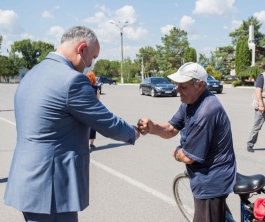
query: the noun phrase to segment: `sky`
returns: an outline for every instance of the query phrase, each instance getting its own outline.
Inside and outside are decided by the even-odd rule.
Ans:
[[[155,0],[111,0],[107,1],[101,0],[77,0],[73,1],[65,0],[0,0],[0,33],[3,37],[2,48],[1,46],[2,55],[7,55],[7,49],[10,50],[13,43],[24,39],[30,39],[33,41],[43,41],[53,44],[55,48],[59,46],[61,36],[65,31],[73,26],[86,26],[92,29],[96,34],[99,40],[101,47],[99,59],[120,60],[121,56],[120,28],[128,21],[126,25],[123,29],[123,58],[129,57],[134,60],[140,48],[146,46],[150,46],[156,49],[156,45],[163,45],[161,39],[169,34],[169,30],[173,27],[179,28],[187,31],[190,46],[196,49],[197,53],[201,53],[209,56],[211,51],[215,51],[217,47],[231,45],[231,38],[229,34],[241,25],[243,20],[245,21],[251,16],[256,16],[262,24],[260,31],[265,34],[265,4],[264,0],[168,0],[161,1]]]

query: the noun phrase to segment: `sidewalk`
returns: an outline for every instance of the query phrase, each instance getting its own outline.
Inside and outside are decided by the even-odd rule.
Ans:
[[[253,86],[239,86],[235,87],[231,84],[223,84],[223,87],[226,88],[239,88],[252,89],[252,90],[256,88]]]

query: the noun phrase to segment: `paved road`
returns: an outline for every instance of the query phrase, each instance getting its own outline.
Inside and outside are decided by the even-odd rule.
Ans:
[[[139,222],[159,222],[170,221],[185,222],[174,202],[172,191],[172,181],[174,177],[185,169],[184,164],[178,163],[171,157],[171,153],[175,146],[179,144],[179,137],[168,140],[149,135],[140,138],[134,146],[112,140],[98,134],[95,143],[97,148],[91,152],[90,206],[78,215],[80,222],[90,221],[95,222]],[[255,153],[247,153],[246,148],[246,141],[253,123],[254,113],[250,105],[250,100],[254,89],[225,87],[223,93],[215,95],[220,99],[230,118],[233,134],[235,151],[237,159],[238,171],[247,175],[258,173],[264,173],[265,129],[261,130]],[[149,96],[139,96],[137,85],[103,85],[103,94],[100,99],[112,112],[126,120],[131,124],[135,124],[140,117],[148,117],[158,122],[165,122],[169,120],[179,107],[180,101],[178,97],[153,98]],[[16,210],[3,204],[3,197],[11,161],[16,141],[16,136],[13,99],[17,84],[0,84],[0,198],[0,221],[9,222],[18,222],[23,221],[22,215]],[[228,199],[229,205],[234,214],[236,220],[239,221],[239,198],[232,193]]]

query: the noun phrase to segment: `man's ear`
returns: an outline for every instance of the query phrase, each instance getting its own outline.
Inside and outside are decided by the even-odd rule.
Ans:
[[[199,87],[203,87],[204,82],[201,80],[199,80]]]
[[[79,44],[77,48],[77,53],[79,54],[83,54],[83,51],[86,50],[84,49],[88,47],[87,43],[83,42],[84,43]]]

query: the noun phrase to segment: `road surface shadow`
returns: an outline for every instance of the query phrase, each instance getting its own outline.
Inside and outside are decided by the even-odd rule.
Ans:
[[[4,183],[7,182],[8,178],[2,178],[1,180],[0,178],[0,183]]]
[[[123,146],[127,146],[131,144],[125,143],[121,143],[123,144],[117,143],[110,143],[112,144],[108,144],[103,146],[98,146],[95,148],[90,148],[90,153],[94,152],[95,151],[103,150],[108,149],[117,148]]]
[[[0,110],[0,112],[4,112],[11,111],[15,111],[13,110]]]

